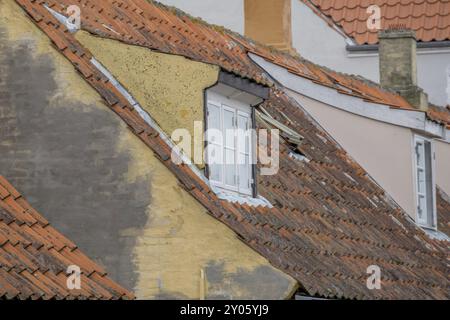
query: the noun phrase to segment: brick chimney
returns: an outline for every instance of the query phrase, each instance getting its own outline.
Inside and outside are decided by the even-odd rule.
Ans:
[[[264,44],[269,45],[281,50],[291,52],[295,52],[292,46],[291,10],[291,0],[245,0],[245,35],[255,40]]]
[[[390,29],[379,32],[379,50],[380,82],[383,87],[394,90],[404,97],[408,102],[418,109],[424,111],[428,110],[428,96],[421,88],[417,86],[417,72],[416,49],[417,45],[414,31],[403,29]]]

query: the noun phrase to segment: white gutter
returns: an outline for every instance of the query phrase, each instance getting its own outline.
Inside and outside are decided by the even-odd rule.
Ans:
[[[420,131],[435,137],[446,140],[445,127],[427,119],[426,113],[421,111],[409,110],[394,108],[387,105],[370,102],[358,97],[353,96],[340,93],[335,89],[315,83],[309,79],[294,74],[290,72],[285,68],[272,63],[253,53],[249,53],[250,58],[268,73],[273,79],[284,87],[287,94],[300,103],[296,94],[299,94],[320,102],[324,103],[332,107],[374,120]]]

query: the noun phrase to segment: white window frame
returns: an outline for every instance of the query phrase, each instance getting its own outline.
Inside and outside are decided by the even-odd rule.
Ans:
[[[209,111],[210,105],[220,108],[220,126],[224,139],[226,134],[224,131],[224,111],[227,110],[234,113],[234,126],[236,131],[238,128],[238,117],[243,116],[247,118],[250,124],[248,129],[253,129],[254,125],[253,121],[252,108],[251,106],[235,99],[228,98],[215,92],[208,92],[206,108],[207,115],[206,118],[209,123]],[[216,181],[211,179],[211,174],[209,174],[210,183],[219,189],[239,195],[254,197],[254,173],[252,161],[254,150],[254,143],[251,135],[249,138],[249,163],[248,167],[249,187],[248,189],[240,187],[239,175],[240,166],[237,160],[241,152],[237,137],[235,137],[234,146],[236,178],[235,185],[229,185],[225,183],[226,179],[226,166],[222,164],[221,181]],[[226,151],[225,141],[222,142],[223,157],[225,160],[225,149]],[[209,129],[209,124],[208,122],[205,129]],[[209,163],[208,158],[206,163]]]
[[[437,215],[436,202],[435,163],[435,151],[434,147],[433,140],[414,133],[412,145],[413,167],[414,191],[414,198],[415,202],[414,206],[415,210],[415,220],[418,225],[424,228],[429,229],[437,230]],[[430,166],[431,172],[427,172],[426,164],[424,168],[422,168],[425,172],[425,178],[426,180],[428,175],[431,179],[431,194],[432,195],[427,194],[427,190],[423,193],[419,192],[418,171],[420,168],[417,161],[416,147],[418,143],[422,143],[424,147],[424,157],[430,156]],[[420,195],[425,195],[427,206],[427,211],[425,220],[419,218],[419,199]],[[430,144],[430,155],[427,155],[425,146],[426,142]],[[430,196],[432,197],[431,206],[431,218],[430,215],[430,209],[428,203],[428,199]],[[426,189],[428,189],[427,185]]]

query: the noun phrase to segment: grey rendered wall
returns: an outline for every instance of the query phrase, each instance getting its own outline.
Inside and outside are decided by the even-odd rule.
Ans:
[[[76,243],[90,257],[105,267],[113,279],[130,289],[134,289],[136,278],[136,269],[133,263],[132,250],[135,245],[135,236],[123,236],[124,230],[138,229],[147,223],[146,207],[150,204],[148,177],[144,176],[132,183],[123,178],[129,167],[130,155],[126,149],[118,149],[118,136],[128,129],[118,118],[101,103],[99,98],[88,103],[74,97],[68,98],[64,92],[72,88],[61,89],[55,76],[56,64],[60,62],[50,53],[31,54],[40,51],[33,39],[10,40],[0,21],[0,126],[1,130],[0,151],[0,173],[13,183],[16,187],[38,211],[43,213],[53,226]],[[74,82],[72,90],[79,90],[81,84]]]

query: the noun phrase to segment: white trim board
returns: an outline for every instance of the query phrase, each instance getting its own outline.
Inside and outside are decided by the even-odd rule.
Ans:
[[[291,73],[285,68],[272,63],[253,53],[249,53],[250,58],[268,73],[274,80],[282,85],[286,89],[286,93],[300,103],[298,94],[326,104],[332,107],[374,120],[408,128],[422,132],[441,139],[447,140],[444,126],[428,120],[425,112],[412,110],[408,110],[393,108],[387,105],[369,102],[361,98],[339,93],[337,90],[316,83],[306,78]]]

